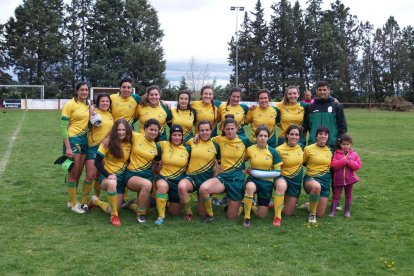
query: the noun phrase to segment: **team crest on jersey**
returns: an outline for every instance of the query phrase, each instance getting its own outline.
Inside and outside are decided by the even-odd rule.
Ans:
[[[131,104],[129,104],[129,108],[133,108],[133,105]]]
[[[182,153],[181,152],[180,157],[186,157],[188,155],[186,153]]]
[[[214,152],[214,149],[213,148],[209,148],[208,151],[209,153]]]
[[[151,154],[155,154],[157,152],[153,149],[151,149],[150,152]]]
[[[329,113],[332,113],[333,108],[331,107],[333,106],[329,106],[327,110]]]

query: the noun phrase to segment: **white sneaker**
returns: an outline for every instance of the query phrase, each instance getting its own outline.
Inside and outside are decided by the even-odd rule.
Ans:
[[[316,215],[312,214],[310,214],[308,219],[308,223],[316,224],[317,223],[316,219]]]
[[[79,203],[78,203],[73,207],[71,207],[71,210],[76,213],[81,214],[85,213],[85,211],[84,211]]]
[[[304,209],[309,211],[309,202],[306,202],[300,206],[299,209]]]

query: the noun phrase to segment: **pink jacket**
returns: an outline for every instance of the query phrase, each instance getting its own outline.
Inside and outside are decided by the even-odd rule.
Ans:
[[[359,181],[359,179],[355,172],[362,167],[362,163],[358,155],[354,150],[350,150],[346,156],[342,150],[335,150],[331,163],[331,167],[333,171],[333,186],[343,186],[353,184]]]

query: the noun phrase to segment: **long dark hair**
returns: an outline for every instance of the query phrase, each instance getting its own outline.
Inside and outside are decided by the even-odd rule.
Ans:
[[[206,85],[202,87],[200,93],[200,99],[202,99],[202,95],[204,91],[204,90],[209,89],[211,89],[213,92],[213,96],[211,100],[211,102],[213,110],[214,122],[216,121],[216,108],[214,102],[214,87],[211,85]]]
[[[225,136],[226,134],[224,130],[227,124],[231,124],[231,123],[235,125],[238,130],[238,125],[234,118],[228,118],[226,119],[225,119],[223,123],[223,127],[222,136]]]
[[[340,150],[341,148],[341,143],[343,142],[347,142],[351,144],[352,146],[353,140],[352,142],[352,137],[349,135],[345,133],[346,134],[342,134],[338,140],[336,142],[335,146],[335,150]]]
[[[241,88],[237,87],[232,87],[234,88],[231,88],[229,93],[228,98],[226,105],[226,108],[228,108],[228,106],[230,103],[230,99],[233,93],[238,92],[240,92],[241,95]]]
[[[303,129],[299,126],[295,124],[290,125],[287,129],[285,135],[284,140],[287,144],[288,140],[288,134],[289,134],[291,130],[296,129],[299,131],[299,138],[301,139],[303,135],[302,130]]]
[[[189,99],[187,106],[185,110],[189,110],[190,114],[192,112],[191,103],[190,105],[191,99],[191,92],[187,90],[182,90],[178,92],[177,99],[177,113],[181,110],[179,104],[179,100],[180,96],[184,94],[188,95],[188,99]]]
[[[123,153],[121,145],[122,142],[130,142],[132,137],[132,129],[127,120],[123,118],[119,118],[115,123],[112,128],[109,136],[109,140],[108,147],[111,153],[118,159],[123,158]],[[118,126],[121,125],[121,124],[125,126],[126,130],[126,135],[123,141],[120,140],[117,133]]]
[[[77,92],[80,90],[81,86],[86,85],[88,88],[88,94],[90,90],[90,88],[89,83],[85,81],[84,81],[77,83],[77,84],[75,88],[74,97],[74,98],[76,102],[78,101],[78,97]],[[86,105],[89,105],[89,103],[87,99],[86,101]]]
[[[153,90],[157,90],[160,96],[161,99],[161,89],[160,87],[156,85],[151,85],[153,86],[148,87],[144,96],[144,97],[141,98],[141,105],[146,106],[150,105],[149,104],[149,100],[148,99],[149,93]]]

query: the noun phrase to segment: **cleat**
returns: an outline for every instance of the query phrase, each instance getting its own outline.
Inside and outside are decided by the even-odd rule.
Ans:
[[[250,219],[246,219],[243,221],[243,225],[245,228],[249,228],[251,225]]]
[[[306,202],[300,206],[299,209],[304,209],[309,211],[309,202]]]
[[[137,218],[137,222],[141,224],[146,223],[146,220],[145,215],[141,214],[139,215],[137,215],[136,220]]]
[[[93,203],[98,200],[99,200],[97,196],[95,195],[94,194],[91,198],[91,199],[88,205],[88,209],[90,210],[94,208],[95,207],[97,206]]]
[[[207,215],[203,220],[202,222],[205,223],[209,223],[213,221],[214,220],[214,216],[211,216]]]
[[[316,215],[312,214],[310,214],[308,219],[308,223],[312,224],[316,224],[317,223],[316,219]]]
[[[79,203],[78,202],[75,206],[71,207],[71,210],[76,213],[81,214],[85,213],[85,211],[84,211]]]
[[[227,203],[227,197],[225,196],[220,200],[219,201],[220,205],[226,205]]]
[[[118,216],[112,216],[111,219],[111,223],[113,226],[117,226],[117,227],[121,226],[121,222]]]
[[[67,207],[70,208],[72,207],[70,202],[67,202]]]
[[[86,203],[82,205],[81,208],[85,213],[89,212],[89,208],[88,203],[87,205]]]
[[[185,221],[190,222],[193,220],[193,215],[191,214],[187,214],[184,218]]]
[[[164,217],[158,217],[156,221],[155,222],[156,225],[162,225],[164,222]]]
[[[136,203],[136,199],[132,199],[128,201],[123,203],[121,206],[122,209],[129,209],[129,206],[132,204]]]
[[[273,223],[274,226],[279,227],[281,226],[281,218],[274,218]]]
[[[274,203],[271,201],[268,206],[269,209],[274,209]]]
[[[220,200],[219,202],[218,198],[214,198],[212,201],[212,205],[216,207],[219,206],[220,206]]]

